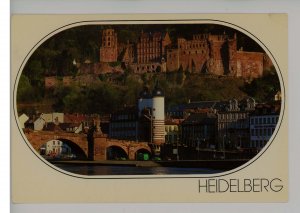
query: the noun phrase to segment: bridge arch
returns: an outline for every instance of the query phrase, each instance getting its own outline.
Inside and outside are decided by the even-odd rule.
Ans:
[[[134,155],[135,155],[135,159],[138,160],[150,160],[152,156],[152,152],[151,152],[150,148],[148,149],[143,147],[141,148],[136,149]]]
[[[87,158],[87,150],[85,150],[77,144],[71,140],[64,138],[55,138],[57,139],[52,139],[41,142],[41,144],[39,144],[39,146],[38,150],[41,155],[46,154],[44,149],[46,148],[47,149],[45,146],[51,147],[49,148],[54,150],[52,151],[57,153],[62,151],[63,147],[63,145],[67,145],[71,150],[71,153],[76,155],[76,159],[81,160],[86,160]],[[59,143],[60,141],[61,143],[61,144]],[[50,143],[52,144],[49,144]]]
[[[77,157],[77,159],[84,160],[86,160],[88,157],[87,151],[89,150],[84,150],[84,148],[83,148],[76,143],[71,140],[63,138],[59,138],[56,140],[59,140],[68,145],[72,150],[72,151],[76,153]]]
[[[59,132],[39,131],[29,131],[24,133],[27,139],[33,148],[40,154],[41,148],[43,145],[50,141],[60,141],[66,144],[73,150],[77,153],[78,159],[83,159],[81,160],[87,159],[88,153],[88,143],[86,137],[86,135],[70,133]]]
[[[117,145],[111,145],[106,148],[106,160],[117,160],[124,159],[124,160],[129,158],[128,153],[128,152],[124,147]]]

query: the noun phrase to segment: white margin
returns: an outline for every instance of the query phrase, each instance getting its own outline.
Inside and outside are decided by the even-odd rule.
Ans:
[[[0,161],[0,170],[1,168],[0,177],[0,204],[1,212],[9,212],[10,206],[10,163],[10,131],[9,127],[10,121],[10,110],[9,99],[10,95],[9,91],[10,85],[10,47],[10,39],[9,35],[10,27],[10,17],[9,0],[2,0],[0,3],[1,12],[0,13],[0,77],[0,81],[1,79],[0,88],[1,100],[0,104],[1,108],[0,113],[0,128],[1,132]]]
[[[300,1],[294,0],[224,0],[131,0],[67,0],[63,1],[59,0],[11,0],[12,13],[34,14],[72,14],[76,13],[81,14],[136,13],[288,13],[289,19],[289,68],[288,101],[287,105],[289,109],[289,176],[290,183],[289,192],[289,203],[284,203],[246,204],[242,203],[220,204],[222,203],[207,204],[203,203],[199,204],[88,204],[12,204],[12,213],[33,213],[37,212],[50,213],[70,212],[74,213],[85,212],[89,213],[108,212],[115,212],[132,213],[141,212],[145,213],[184,212],[194,213],[203,212],[227,212],[260,213],[270,212],[274,213],[285,212],[300,212],[300,169],[299,165],[300,159],[300,115],[299,111],[300,107],[300,68],[299,64],[300,54],[298,53],[300,49]],[[1,185],[0,192],[1,212],[3,212],[2,203],[7,204],[7,189],[9,185],[6,180],[9,169],[8,162],[9,156],[8,152],[9,146],[7,142],[9,110],[6,103],[9,99],[9,92],[1,88],[8,89],[9,81],[7,76],[9,68],[8,51],[9,40],[7,31],[3,34],[2,30],[9,28],[8,17],[9,10],[7,4],[8,0],[0,0],[1,13],[0,22],[1,29],[0,38],[1,55],[0,60],[1,89],[2,99],[6,101],[1,106],[1,130],[5,130],[5,137],[1,137],[0,155],[1,171]],[[3,186],[2,180],[6,181]],[[2,12],[5,7],[5,13]]]

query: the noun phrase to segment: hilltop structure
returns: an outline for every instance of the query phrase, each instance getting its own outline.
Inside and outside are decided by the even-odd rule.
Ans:
[[[263,52],[252,52],[244,51],[243,48],[237,49],[237,35],[230,36],[225,33],[216,35],[208,34],[194,34],[191,40],[181,37],[177,38],[177,42],[173,44],[168,33],[155,32],[153,33],[146,33],[142,31],[136,44],[130,44],[129,41],[125,44],[117,44],[117,33],[112,29],[105,29],[102,34],[102,41],[100,49],[100,62],[117,62],[118,60],[125,63],[126,67],[132,69],[135,73],[156,72],[169,72],[181,70],[197,73],[203,73],[215,75],[222,75],[246,78],[257,78],[262,76],[264,68],[268,68],[272,65],[271,60]],[[117,51],[119,55],[116,55]]]
[[[261,77],[264,69],[270,69],[273,64],[271,60],[266,53],[244,51],[242,47],[238,49],[237,44],[237,34],[229,35],[224,32],[223,34],[194,34],[191,39],[180,37],[176,38],[172,41],[168,32],[141,32],[137,41],[128,41],[125,43],[119,42],[116,30],[109,28],[101,31],[101,35],[99,53],[99,62],[91,63],[92,62],[76,63],[78,71],[77,76],[63,76],[63,85],[67,86],[71,84],[85,85],[95,81],[98,75],[110,73],[121,73],[128,70],[138,74],[164,72],[174,72],[178,71],[205,74],[208,76],[227,76],[235,78],[242,78],[246,80],[251,80]],[[54,76],[45,77],[45,88],[51,88],[57,87],[62,80]]]

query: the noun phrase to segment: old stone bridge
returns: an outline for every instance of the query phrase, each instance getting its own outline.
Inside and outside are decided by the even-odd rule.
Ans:
[[[94,135],[94,139],[93,142],[88,142],[86,134],[79,134],[63,132],[39,131],[24,131],[24,133],[29,142],[36,151],[39,152],[42,145],[52,140],[58,140],[63,142],[67,144],[73,150],[83,158],[94,160],[108,160],[108,150],[111,148],[116,148],[120,150],[126,154],[126,158],[130,160],[136,159],[137,153],[140,152],[145,152],[151,154],[151,149],[147,142],[142,142],[130,141],[111,139],[106,136],[108,135]]]

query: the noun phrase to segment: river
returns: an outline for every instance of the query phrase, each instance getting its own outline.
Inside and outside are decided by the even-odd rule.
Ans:
[[[219,173],[223,171],[204,168],[189,168],[167,167],[145,167],[123,166],[118,166],[96,165],[83,165],[61,164],[55,164],[55,166],[59,168],[72,173],[91,176],[96,175],[174,175],[179,174],[177,175],[190,174],[210,174]]]

